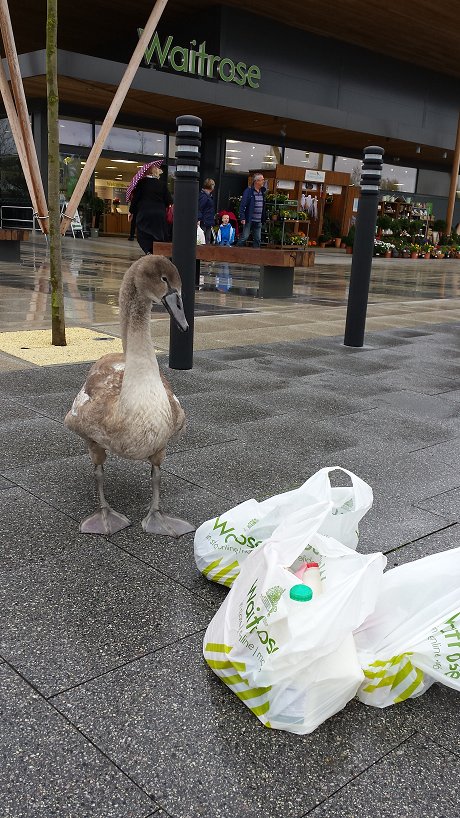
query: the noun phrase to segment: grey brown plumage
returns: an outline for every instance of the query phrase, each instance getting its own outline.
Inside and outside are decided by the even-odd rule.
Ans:
[[[184,330],[187,326],[180,296],[181,282],[177,269],[167,258],[147,256],[133,263],[125,275],[120,290],[120,319],[124,352],[120,354],[107,354],[94,363],[64,422],[67,427],[82,437],[87,443],[96,473],[96,479],[105,533],[112,533],[130,522],[106,505],[102,487],[102,467],[108,451],[129,459],[150,461],[159,484],[159,470],[169,441],[178,439],[185,429],[185,414],[167,379],[160,373],[150,332],[151,302],[163,303]],[[100,533],[101,521],[97,513],[83,523],[90,533]],[[157,499],[152,499],[151,515],[160,518]],[[119,522],[106,522],[108,513]],[[174,534],[173,530],[154,532]],[[153,495],[158,494],[158,484]]]

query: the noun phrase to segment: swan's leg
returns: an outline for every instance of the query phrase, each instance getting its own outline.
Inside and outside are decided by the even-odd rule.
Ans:
[[[96,490],[99,502],[100,509],[92,515],[81,522],[80,531],[84,533],[107,535],[113,534],[129,526],[130,522],[128,518],[112,509],[107,502],[104,493],[103,484],[104,480],[103,469],[103,464],[106,458],[105,450],[97,444],[90,442],[89,445],[90,454],[94,467],[94,473],[96,485]]]
[[[145,532],[161,535],[171,536],[177,538],[184,534],[193,532],[196,528],[184,520],[163,515],[159,509],[160,477],[160,466],[151,460],[152,464],[151,472],[152,492],[152,501],[147,515],[141,523]]]

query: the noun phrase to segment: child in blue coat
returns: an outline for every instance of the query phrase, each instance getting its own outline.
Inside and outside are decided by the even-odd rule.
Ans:
[[[230,223],[228,214],[222,214],[222,221],[217,232],[216,237],[216,243],[219,245],[231,245],[234,243],[236,234],[234,229]]]
[[[222,214],[222,220],[216,235],[216,244],[223,246],[230,246],[234,243],[236,235],[235,229],[230,223],[228,214]],[[228,292],[232,285],[232,280],[230,274],[229,264],[225,262],[222,265],[222,270],[216,277],[216,289],[222,292]]]

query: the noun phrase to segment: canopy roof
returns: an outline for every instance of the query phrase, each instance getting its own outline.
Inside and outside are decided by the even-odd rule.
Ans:
[[[297,0],[251,0],[250,8],[251,12],[294,27],[370,49],[389,58],[396,58],[456,77],[460,77],[460,32],[458,4],[452,0],[420,0],[416,3],[398,0],[326,0],[314,4]],[[59,3],[59,48],[87,53],[98,53],[92,47],[105,42],[116,44],[136,25],[142,25],[152,10],[152,0],[79,0],[78,4]],[[18,52],[29,52],[44,47],[46,3],[34,0],[9,3]],[[171,24],[185,16],[216,13],[216,3],[212,0],[170,0],[163,16],[165,22]],[[226,0],[225,5],[247,11],[247,0]],[[382,60],[382,72],[386,63]]]

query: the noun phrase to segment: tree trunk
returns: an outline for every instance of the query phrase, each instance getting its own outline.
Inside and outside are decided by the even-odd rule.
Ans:
[[[59,108],[59,98],[57,78],[57,0],[47,0],[47,27],[46,50],[47,92],[48,135],[48,186],[49,220],[49,242],[51,297],[52,343],[56,346],[66,346],[61,253],[59,186],[59,126],[58,122]]]

